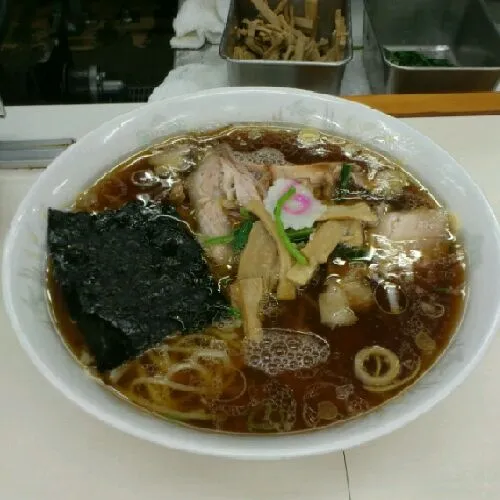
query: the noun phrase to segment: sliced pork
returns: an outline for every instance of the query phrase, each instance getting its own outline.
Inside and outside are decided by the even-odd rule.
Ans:
[[[212,150],[205,157],[199,166],[190,176],[187,183],[189,196],[191,202],[195,210],[198,223],[199,232],[203,237],[210,238],[217,237],[229,234],[231,230],[231,224],[223,208],[222,202],[223,198],[222,183],[221,157],[216,150]],[[230,259],[232,255],[231,248],[227,245],[215,245],[211,246],[207,246],[206,250],[211,258],[218,264],[226,264]]]
[[[448,217],[446,212],[440,209],[429,209],[424,208],[406,212],[391,212],[384,215],[374,233],[385,237],[394,241],[399,241],[416,240],[423,243],[425,240],[446,239],[448,236]]]
[[[254,200],[262,199],[257,189],[257,181],[245,164],[237,160],[232,153],[231,149],[227,146],[223,144],[217,151],[220,155],[220,161],[222,173],[222,190],[227,200],[236,200],[242,207]]]
[[[236,160],[229,146],[221,145],[208,152],[198,168],[192,173],[187,182],[189,197],[195,209],[200,233],[205,238],[211,238],[223,236],[230,234],[232,227],[229,219],[224,209],[228,204],[235,202],[240,206],[244,206],[253,200],[260,200],[261,196],[257,188],[257,179],[243,163]],[[227,264],[232,256],[232,251],[229,245],[209,245],[206,249],[210,257],[218,264]]]

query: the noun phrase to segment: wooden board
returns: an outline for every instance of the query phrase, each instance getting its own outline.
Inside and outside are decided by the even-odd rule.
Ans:
[[[354,96],[347,97],[347,99],[365,104],[395,117],[417,117],[440,116],[500,114],[500,92],[478,92],[476,93],[432,94],[397,94]]]

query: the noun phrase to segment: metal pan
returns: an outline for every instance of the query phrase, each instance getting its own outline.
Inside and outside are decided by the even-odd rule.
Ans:
[[[219,51],[221,57],[227,61],[229,83],[234,86],[273,86],[292,87],[337,95],[339,94],[345,67],[352,58],[352,34],[350,8],[350,0],[318,0],[318,16],[319,20],[317,38],[332,36],[335,11],[341,9],[346,21],[348,37],[344,58],[336,62],[279,61],[261,60],[241,60],[232,58],[235,42],[234,32],[244,18],[252,19],[257,16],[257,11],[250,0],[232,0],[225,29],[222,38]],[[290,0],[295,7],[295,11],[300,16],[304,9],[304,0]],[[268,0],[271,8],[275,8],[279,0]]]

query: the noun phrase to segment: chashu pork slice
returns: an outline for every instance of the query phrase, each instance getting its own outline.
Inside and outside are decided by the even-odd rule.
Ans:
[[[189,197],[195,212],[198,223],[198,231],[205,238],[212,238],[227,235],[231,232],[231,225],[229,219],[223,209],[222,172],[221,157],[216,150],[211,150],[204,158],[199,166],[190,176],[187,182]],[[206,247],[207,254],[218,264],[226,264],[231,260],[232,252],[229,245],[211,245]]]

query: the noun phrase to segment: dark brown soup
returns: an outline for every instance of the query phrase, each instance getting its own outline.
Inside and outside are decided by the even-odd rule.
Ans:
[[[300,431],[341,422],[378,407],[417,381],[437,360],[448,345],[463,311],[465,270],[463,250],[454,233],[453,219],[431,194],[396,163],[360,145],[312,130],[301,130],[255,125],[171,138],[117,166],[77,199],[73,210],[95,212],[119,208],[132,200],[173,204],[204,247],[211,270],[234,309],[234,318],[201,331],[170,336],[161,344],[111,371],[100,373],[93,366],[93,358],[77,326],[68,313],[66,301],[49,268],[48,287],[57,329],[75,357],[119,395],[151,412],[198,427],[238,433]],[[286,214],[267,209],[264,215],[258,209],[269,205],[273,189],[283,203],[283,192],[296,202]],[[275,239],[284,237],[276,222],[282,217],[286,238],[285,247]],[[317,215],[306,212],[312,194],[318,211]]]

